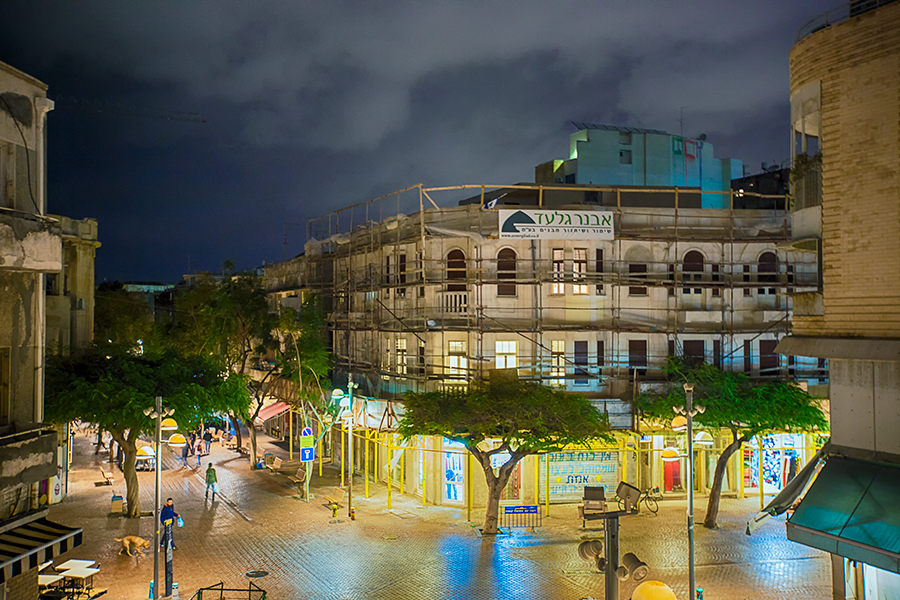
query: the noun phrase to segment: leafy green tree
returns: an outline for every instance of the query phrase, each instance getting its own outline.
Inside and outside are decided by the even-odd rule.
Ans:
[[[99,285],[95,293],[94,338],[100,341],[135,348],[151,338],[154,324],[153,315],[150,306],[142,294],[128,293],[119,282],[104,282]]]
[[[175,417],[183,431],[189,430],[210,414],[245,409],[248,400],[246,387],[240,378],[221,378],[218,364],[200,355],[184,356],[171,352],[155,355],[136,355],[128,345],[97,344],[69,356],[50,356],[47,363],[45,408],[48,422],[63,423],[77,419],[91,422],[110,432],[124,453],[123,473],[127,488],[127,513],[129,517],[140,517],[139,487],[135,468],[138,438],[142,435],[151,436],[155,435],[155,420],[145,415],[143,410],[155,407],[155,398],[162,395],[164,406],[175,409]]]
[[[533,382],[500,379],[493,381],[472,383],[468,390],[406,394],[404,401],[405,412],[400,420],[398,431],[405,438],[420,435],[442,436],[462,443],[483,468],[488,489],[488,498],[483,533],[497,534],[500,496],[518,462],[527,455],[559,450],[570,445],[583,444],[592,439],[608,439],[609,420],[581,395],[568,394]],[[492,467],[491,457],[508,453],[508,459],[496,470]]]
[[[230,412],[241,445],[240,430],[242,424],[246,425],[250,434],[251,450],[251,469],[256,467],[257,443],[253,421],[258,416],[268,392],[277,378],[277,369],[269,364],[267,354],[276,352],[277,346],[272,334],[278,316],[270,313],[266,293],[260,277],[252,272],[231,275],[233,267],[226,262],[225,270],[226,276],[219,282],[211,276],[203,277],[192,287],[180,293],[176,298],[175,319],[171,326],[171,340],[190,353],[209,356],[220,363],[221,367],[246,383],[252,398],[245,410]],[[251,382],[251,371],[255,365],[264,375]]]
[[[672,386],[663,393],[645,393],[636,398],[636,407],[648,418],[668,425],[676,415],[675,408],[685,406],[686,400],[683,383],[694,382],[692,406],[704,409],[693,417],[694,423],[712,430],[729,431],[732,440],[722,451],[717,461],[704,524],[708,528],[716,528],[722,484],[728,460],[741,446],[755,436],[771,431],[804,432],[828,429],[828,422],[820,406],[820,401],[810,395],[793,382],[777,381],[754,384],[744,373],[724,371],[705,363],[692,365],[680,357],[669,357],[663,371]]]

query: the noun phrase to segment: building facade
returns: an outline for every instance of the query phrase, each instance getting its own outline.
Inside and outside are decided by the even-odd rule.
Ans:
[[[81,530],[52,523],[46,519],[51,480],[58,475],[61,449],[65,447],[64,437],[55,429],[43,425],[44,361],[47,343],[45,290],[48,275],[61,273],[63,263],[63,234],[59,221],[46,214],[45,173],[45,117],[54,105],[46,96],[46,85],[4,63],[0,63],[0,317],[0,488],[0,597],[13,600],[32,599],[38,597],[38,565],[81,542]]]
[[[780,359],[775,350],[778,340],[790,332],[791,292],[816,290],[817,278],[815,256],[782,248],[790,241],[790,214],[781,210],[732,210],[735,191],[718,192],[726,209],[702,208],[700,189],[521,184],[497,189],[471,185],[445,189],[413,188],[312,221],[304,255],[266,268],[266,284],[271,296],[283,305],[298,306],[305,291],[317,291],[325,300],[336,361],[334,383],[343,389],[349,379],[358,385],[356,408],[364,413],[356,426],[390,430],[403,393],[462,386],[499,368],[591,399],[623,436],[621,445],[552,460],[558,463],[590,463],[610,476],[602,483],[613,490],[619,478],[676,492],[657,459],[665,440],[632,435],[640,429],[631,404],[636,392],[659,383],[666,356],[676,354],[746,373],[754,378],[797,378],[816,384],[826,380],[825,365],[813,360]],[[421,455],[429,467],[413,465],[407,489],[421,485],[432,503],[454,502],[444,474],[465,469],[446,467],[460,450],[447,440],[422,440]],[[580,496],[583,486],[597,478],[554,477],[549,464],[530,459],[523,464],[519,492],[525,497],[568,502]],[[742,484],[737,458],[727,488],[735,492]],[[470,195],[454,202],[439,202],[442,194]]]
[[[831,449],[816,480],[787,524],[788,538],[833,553],[834,598],[896,597],[900,592],[900,520],[895,500],[900,480],[900,266],[900,50],[900,2],[854,2],[813,20],[802,30],[790,54],[792,137],[794,161],[792,179],[796,181],[792,215],[794,247],[818,257],[822,275],[817,289],[795,297],[794,331],[778,348],[784,354],[828,358],[831,366]]]

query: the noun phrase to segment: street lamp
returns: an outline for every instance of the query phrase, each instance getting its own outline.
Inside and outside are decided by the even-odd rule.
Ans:
[[[693,505],[694,472],[693,459],[693,424],[692,419],[695,412],[692,406],[694,383],[684,383],[683,387],[686,394],[686,404],[684,410],[687,422],[687,447],[688,483],[687,487],[688,497],[687,522],[688,526],[689,552],[689,581],[690,599],[694,599],[696,594],[694,566],[694,528]]]
[[[177,429],[177,423],[169,416],[175,412],[170,408],[162,409],[162,398],[157,395],[155,408],[148,408],[143,411],[145,415],[155,419],[156,424],[154,440],[155,466],[155,494],[154,515],[155,525],[154,548],[153,593],[155,598],[160,598],[160,592],[158,582],[159,567],[160,525],[159,517],[160,507],[161,472],[160,448],[161,442],[161,430],[169,431]],[[173,434],[167,442],[174,447],[182,447],[187,443],[183,435]]]
[[[347,441],[348,467],[348,517],[353,519],[352,495],[353,491],[353,452],[353,389],[358,388],[358,384],[348,381],[348,395],[341,402],[341,406],[345,407],[344,415],[346,416],[348,425]]]

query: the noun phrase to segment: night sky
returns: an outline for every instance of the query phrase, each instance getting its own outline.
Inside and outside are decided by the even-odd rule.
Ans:
[[[573,121],[680,131],[689,137],[706,133],[718,157],[739,158],[756,174],[762,163],[785,162],[789,154],[788,53],[802,24],[834,6],[815,0],[549,2],[542,0],[494,2],[420,1],[402,2],[258,0],[223,1],[4,0],[0,24],[0,60],[47,83],[57,108],[49,114],[48,204],[50,213],[98,219],[101,246],[96,257],[97,280],[177,282],[188,271],[218,271],[226,259],[245,269],[293,256],[302,250],[307,219],[414,184],[439,185],[533,181],[535,164],[567,157]],[[206,122],[161,118],[156,111],[197,114]]]

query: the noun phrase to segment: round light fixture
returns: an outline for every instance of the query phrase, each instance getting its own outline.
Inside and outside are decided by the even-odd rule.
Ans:
[[[172,418],[164,418],[161,422],[160,428],[162,431],[166,431],[177,430],[178,426],[177,422]]]
[[[670,587],[660,581],[645,581],[636,587],[631,597],[634,600],[676,600],[676,595]]]
[[[662,462],[674,462],[679,460],[681,456],[677,448],[672,447],[668,447],[662,451],[661,458]]]
[[[172,447],[179,448],[185,446],[187,443],[185,436],[181,434],[177,433],[171,436],[167,441],[168,445]]]
[[[687,430],[687,418],[679,415],[675,417],[672,421],[671,427],[673,431],[679,432]]]
[[[699,445],[712,446],[714,443],[714,439],[711,434],[705,431],[699,431],[694,437],[694,443]]]
[[[155,452],[152,446],[147,445],[142,447],[138,448],[136,456],[136,460],[149,460],[155,457]]]

